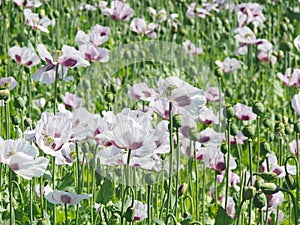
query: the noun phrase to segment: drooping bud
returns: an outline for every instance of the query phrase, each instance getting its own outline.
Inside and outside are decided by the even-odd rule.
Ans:
[[[263,113],[264,111],[264,107],[262,103],[260,102],[255,102],[255,104],[253,106],[253,112],[257,115],[259,115]]]
[[[221,68],[219,67],[215,68],[215,69],[214,73],[217,78],[221,78],[224,74]]]
[[[124,216],[126,220],[126,221],[131,222],[135,221],[134,220],[134,208],[132,207],[128,207],[124,215]]]
[[[271,153],[271,148],[269,143],[265,141],[264,141],[260,143],[261,153],[264,155],[268,155],[266,154]]]
[[[233,118],[235,114],[234,113],[234,108],[232,106],[228,105],[228,107],[227,105],[225,110],[227,110],[225,112],[227,120],[228,119],[229,119]]]
[[[145,180],[148,185],[152,185],[154,182],[154,178],[152,174],[148,173],[147,175],[146,173]]]
[[[264,172],[259,174],[263,180],[264,179],[266,181],[271,181],[276,179],[277,178],[277,174],[273,172]]]
[[[178,197],[180,197],[184,195],[185,195],[185,194],[187,190],[188,185],[185,183],[184,183],[181,185],[180,186],[178,189]]]
[[[237,126],[235,126],[237,125],[233,123],[233,125],[232,123],[230,129],[230,133],[232,136],[236,136],[238,134],[238,130],[239,131]]]
[[[179,129],[181,126],[182,128],[183,123],[182,116],[178,114],[176,115],[174,115],[173,120],[173,127]]]
[[[297,185],[296,181],[295,180],[295,179],[291,174],[287,173],[285,177],[286,183],[289,189],[292,190],[296,189]]]
[[[268,194],[268,195],[277,193],[279,190],[279,188],[276,184],[272,183],[263,183],[265,184],[261,184],[261,189],[264,194]]]

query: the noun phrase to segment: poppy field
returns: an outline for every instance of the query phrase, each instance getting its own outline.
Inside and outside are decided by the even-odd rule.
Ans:
[[[130,225],[134,224],[155,225],[245,225],[296,225],[300,224],[300,119],[300,1],[267,0],[263,1],[221,0],[160,0],[66,1],[52,0],[0,0],[0,201],[0,224],[7,225],[86,225]]]

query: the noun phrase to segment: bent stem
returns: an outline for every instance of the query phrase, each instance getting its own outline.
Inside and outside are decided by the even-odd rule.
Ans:
[[[131,186],[126,186],[126,187],[123,194],[122,199],[121,214],[121,225],[125,224],[124,223],[124,214],[123,216],[124,210],[125,198],[128,191],[132,192],[131,193],[132,199],[130,208],[131,207],[135,206],[134,205],[134,201],[135,197],[134,192]]]
[[[298,225],[298,208],[295,197],[294,196],[290,190],[283,188],[279,188],[279,190],[285,192],[290,195],[291,198],[293,202],[294,208],[294,213],[295,215],[294,214],[295,221],[295,225]]]

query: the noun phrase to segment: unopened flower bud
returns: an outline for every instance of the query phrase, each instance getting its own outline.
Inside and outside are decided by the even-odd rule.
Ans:
[[[294,125],[294,129],[296,133],[300,133],[300,122],[297,121]]]
[[[134,208],[132,207],[128,207],[124,215],[124,216],[126,220],[126,221],[131,222],[135,221],[134,220]]]
[[[0,92],[0,100],[8,101],[7,100],[9,99],[10,93],[9,89],[1,89]]]
[[[188,130],[188,134],[191,140],[196,141],[198,141],[200,137],[200,131],[199,133],[195,127],[193,127]]]
[[[178,114],[176,115],[174,115],[173,120],[173,127],[179,129],[181,126],[182,128],[183,123],[182,116]]]
[[[263,180],[264,179],[266,181],[271,181],[276,179],[277,178],[277,174],[273,172],[264,172],[259,174]]]
[[[154,182],[154,178],[152,174],[148,173],[147,175],[146,173],[145,180],[148,185],[152,185]]]
[[[19,116],[17,115],[13,115],[11,116],[12,124],[15,125],[19,125],[21,121]]]
[[[215,69],[214,73],[217,78],[221,78],[224,74],[221,68],[219,67],[215,68]]]
[[[277,193],[279,191],[279,187],[276,184],[272,183],[265,183],[261,185],[261,189],[264,194],[268,194],[268,195]]]
[[[112,103],[114,100],[114,95],[110,92],[109,92],[105,94],[104,98],[107,103]]]
[[[220,149],[223,154],[226,154],[228,151],[227,145],[226,144],[222,144]]]
[[[236,136],[238,134],[238,130],[239,131],[237,126],[235,126],[237,125],[233,123],[230,128],[230,133],[232,136]]]
[[[25,105],[24,99],[20,96],[17,96],[19,97],[15,98],[14,104],[17,109],[24,109]]]
[[[83,80],[82,84],[84,89],[86,90],[90,90],[91,88],[91,84],[89,80],[85,79],[86,80]]]
[[[286,183],[289,189],[292,190],[296,189],[297,185],[296,181],[295,180],[295,179],[291,174],[287,173],[285,177]]]
[[[245,200],[249,200],[253,198],[256,192],[256,188],[251,186],[249,187],[245,187],[243,193],[243,199]]]
[[[257,115],[259,115],[263,113],[264,111],[264,107],[262,103],[260,102],[256,102],[253,106],[253,112]]]
[[[244,135],[250,139],[252,139],[254,137],[255,131],[254,127],[250,125],[246,125],[243,129],[242,131],[243,135]]]
[[[185,195],[185,194],[187,190],[188,185],[185,183],[184,183],[181,185],[180,186],[178,189],[178,197],[180,197],[184,195]]]
[[[233,118],[235,114],[234,112],[234,108],[231,106],[226,106],[226,107],[225,111],[226,109],[225,114],[226,118],[229,119]]]
[[[190,213],[186,212],[185,211],[182,215],[183,218],[188,218],[186,217],[190,216]]]
[[[259,192],[255,194],[253,201],[254,206],[259,209],[261,209],[266,205],[267,201],[265,194],[263,192]]]

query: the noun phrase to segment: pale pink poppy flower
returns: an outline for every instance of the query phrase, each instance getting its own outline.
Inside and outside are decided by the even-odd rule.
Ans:
[[[55,153],[57,153],[55,157],[55,164],[58,165],[69,165],[71,166],[76,159],[75,154],[76,156],[76,148],[75,143],[71,142],[64,143],[60,150]]]
[[[189,18],[195,18],[193,17],[197,16],[201,18],[205,18],[208,14],[209,15],[211,14],[205,9],[200,6],[199,6],[195,3],[191,3],[188,7],[187,13],[186,13]]]
[[[0,78],[0,85],[3,85],[8,84],[8,87],[10,91],[16,87],[18,83],[17,82],[13,77],[2,77],[4,78]]]
[[[128,94],[129,98],[133,99],[134,100],[138,100],[149,101],[157,96],[157,94],[154,89],[148,87],[150,86],[146,85],[148,84],[143,82],[143,83],[132,84],[134,85],[128,90]]]
[[[269,41],[265,39],[261,39],[258,44],[257,49],[259,50],[257,56],[260,61],[269,63],[270,61],[273,65],[274,64],[277,62],[277,58],[273,55],[272,56],[273,50],[273,46]]]
[[[291,153],[296,154],[294,155],[299,155],[300,157],[300,140],[298,140],[298,146],[297,148],[297,144],[296,140],[293,140],[293,141],[289,143],[289,145]]]
[[[232,73],[236,71],[239,67],[240,65],[240,61],[234,58],[226,57],[224,61],[223,62],[219,61],[220,60],[215,61],[216,65],[221,68],[221,70],[225,73]]]
[[[235,112],[235,116],[239,119],[242,120],[250,121],[251,120],[255,120],[257,117],[257,115],[253,113],[252,109],[253,108],[240,103],[238,103],[233,106]]]
[[[26,47],[12,46],[8,51],[8,55],[13,59],[19,64],[27,67],[31,67],[36,65],[40,63],[40,60],[38,56],[32,49]]]
[[[49,33],[49,30],[47,28],[49,25],[54,26],[55,22],[55,19],[51,20],[46,16],[40,19],[38,14],[36,13],[31,13],[33,12],[29,9],[25,9],[24,12],[25,19],[25,23],[30,26],[34,29],[37,29],[43,32],[48,33]]]
[[[46,102],[46,99],[44,98],[38,98],[40,99],[33,100],[34,105],[38,106],[37,107],[41,109],[45,106]]]
[[[133,14],[133,10],[131,7],[124,3],[120,1],[112,1],[111,4],[111,8],[106,8],[102,10],[102,14],[110,16],[112,19],[117,20],[129,20],[130,16],[131,18]]]
[[[189,40],[185,40],[187,41],[183,42],[183,46],[185,53],[190,54],[190,55],[195,56],[203,53],[203,49],[199,47],[199,48],[196,47],[194,43],[193,43]]]
[[[200,132],[200,137],[198,141],[203,144],[208,145],[219,145],[221,144],[223,140],[223,135],[225,134],[217,132],[213,129],[209,127],[204,130]]]
[[[72,122],[71,113],[64,112],[64,113],[60,112],[54,115],[53,113],[43,112],[41,118],[37,123],[35,130],[35,135],[36,143],[45,154],[49,154],[53,156],[57,156],[57,151],[59,151],[65,143],[69,142],[72,132]]]
[[[297,50],[300,51],[300,35],[298,35],[294,40],[294,44]]]
[[[35,191],[39,199],[41,196],[47,195],[50,191],[54,190],[48,185],[44,186],[42,188],[42,194],[40,191],[40,184],[37,184],[35,187]]]
[[[83,108],[77,108],[73,111],[72,118],[72,137],[71,135],[72,140],[80,141],[84,141],[94,136],[94,133],[96,129],[96,124],[98,116],[89,112],[85,109]]]
[[[85,199],[88,199],[93,196],[90,194],[79,194],[71,192],[67,192],[56,190],[51,190],[53,191],[49,191],[46,195],[45,193],[45,197],[50,203],[57,204],[63,204],[61,205],[67,204],[72,205],[77,204],[81,201]]]
[[[233,198],[230,196],[228,196],[228,199],[226,211],[227,215],[228,215],[232,218],[236,218],[235,202]],[[225,198],[226,197],[222,198],[222,207],[225,208]]]
[[[283,83],[285,85],[291,87],[291,86],[298,87],[300,86],[300,69],[293,69],[293,73],[291,68],[288,68],[285,73],[285,75],[281,74],[283,73],[278,73],[277,76]]]
[[[217,123],[218,121],[218,117],[215,115],[213,111],[205,106],[203,106],[202,109],[201,113],[198,119],[196,119],[203,123],[208,125],[213,123]]]
[[[82,31],[80,29],[77,33],[75,38],[77,43],[79,46],[83,44],[90,43],[97,47],[101,45],[107,41],[110,34],[110,28],[105,26],[103,26],[96,24],[92,29],[92,30],[90,33],[86,34]]]
[[[243,3],[236,6],[237,15],[239,26],[240,27],[241,27],[247,24],[251,23],[256,27],[263,23],[265,20],[265,18],[262,12],[263,8],[264,10],[263,6],[262,6],[257,3],[247,2],[249,3]]]
[[[221,91],[221,93],[219,93],[219,88],[217,87],[209,87],[208,89],[207,87],[206,93],[206,97],[208,101],[213,102],[219,101],[220,97],[221,94],[221,99],[222,97],[223,99],[224,95]]]
[[[233,137],[235,136],[230,135],[230,143],[234,145],[237,144],[244,144],[244,141],[248,139],[249,138],[245,137],[241,131],[238,131],[238,132],[235,138]],[[224,142],[226,140],[225,136],[224,138]]]
[[[137,200],[134,200],[134,206],[133,204],[134,212],[134,220],[136,221],[140,221],[148,217],[147,212],[147,204],[143,204],[143,203]]]
[[[59,56],[57,60],[58,63],[68,68],[72,68],[80,66],[86,67],[90,65],[90,63],[83,58],[80,52],[73,47],[65,45],[63,45],[62,50],[62,55]]]
[[[240,28],[236,28],[234,31],[235,35],[235,39],[241,44],[237,47],[236,52],[236,54],[239,55],[243,55],[247,54],[248,50],[248,45],[252,44],[256,44],[257,38],[256,40],[256,36],[254,33],[250,28],[246,27],[242,27]]]
[[[157,21],[161,23],[162,22],[166,21],[167,19],[167,13],[165,9],[162,9],[158,10],[158,11],[151,7],[149,7],[148,10],[151,15],[155,18],[157,19]]]
[[[67,108],[75,109],[81,107],[82,105],[82,98],[77,97],[75,94],[72,94],[68,92],[67,91],[64,97],[63,102]]]
[[[229,186],[234,188],[237,192],[240,188],[238,184],[240,183],[240,179],[241,179],[239,175],[236,174],[230,170],[229,173]],[[226,176],[226,172],[225,170],[220,173],[222,174],[217,175],[217,182],[221,184]]]
[[[115,127],[112,128],[112,130],[108,130],[96,135],[96,138],[101,140],[106,143],[110,143],[115,146],[122,149],[128,149],[135,150],[141,148],[142,146],[149,145],[155,141],[156,137],[154,136],[154,132],[151,119],[147,114],[140,111],[125,109],[120,113],[115,115],[116,120]]]
[[[158,82],[158,91],[163,95],[167,97],[169,101],[172,101],[173,105],[177,106],[181,114],[190,115],[193,119],[197,119],[201,113],[201,109],[206,103],[205,91],[194,87],[188,83],[174,76],[172,76],[165,79],[160,78]]]
[[[44,174],[47,167],[49,163],[49,159],[45,157],[38,157],[39,153],[37,148],[32,145],[28,142],[22,139],[14,140],[3,140],[0,136],[0,163],[6,164],[17,174],[25,179],[29,180],[35,177],[40,177]]]
[[[291,102],[292,106],[292,107],[299,116],[300,114],[300,93],[299,93],[295,95],[294,95]]]
[[[220,171],[220,172],[226,169],[226,165],[224,159],[224,155],[221,151],[219,147],[213,146],[212,145],[208,146],[199,148],[197,152],[196,151],[196,156],[197,160],[201,160],[203,161],[205,166],[208,168],[215,170]]]
[[[277,158],[274,152],[271,152],[268,157],[264,160],[260,168],[261,172],[267,172],[268,170],[267,165],[267,161],[265,160],[268,160],[269,167],[269,171],[275,173],[279,179],[285,176],[286,175],[285,171],[284,166],[279,166],[278,163]],[[287,165],[287,169],[290,174],[295,175],[296,173],[296,166],[291,165]]]
[[[110,51],[108,49],[104,48],[99,48],[94,46],[94,45],[90,43],[86,43],[79,46],[79,48],[80,52],[84,55],[87,60],[94,62],[99,62],[104,63],[109,61],[109,55]]]
[[[144,34],[151,38],[156,38],[156,32],[154,31],[157,26],[157,24],[153,23],[151,23],[147,25],[145,20],[141,18],[134,18],[131,22],[130,26],[130,30],[136,33],[140,34]]]
[[[150,101],[149,105],[154,111],[155,112],[164,119],[168,120],[169,118],[169,102],[167,99],[158,97],[156,98],[151,98]],[[172,114],[173,116],[177,114],[179,114],[179,110],[177,106],[175,105],[173,105],[172,108]]]
[[[14,2],[19,6],[24,6],[26,8],[33,8],[31,7],[37,8],[41,6],[43,4],[38,0],[13,0],[13,2]]]

